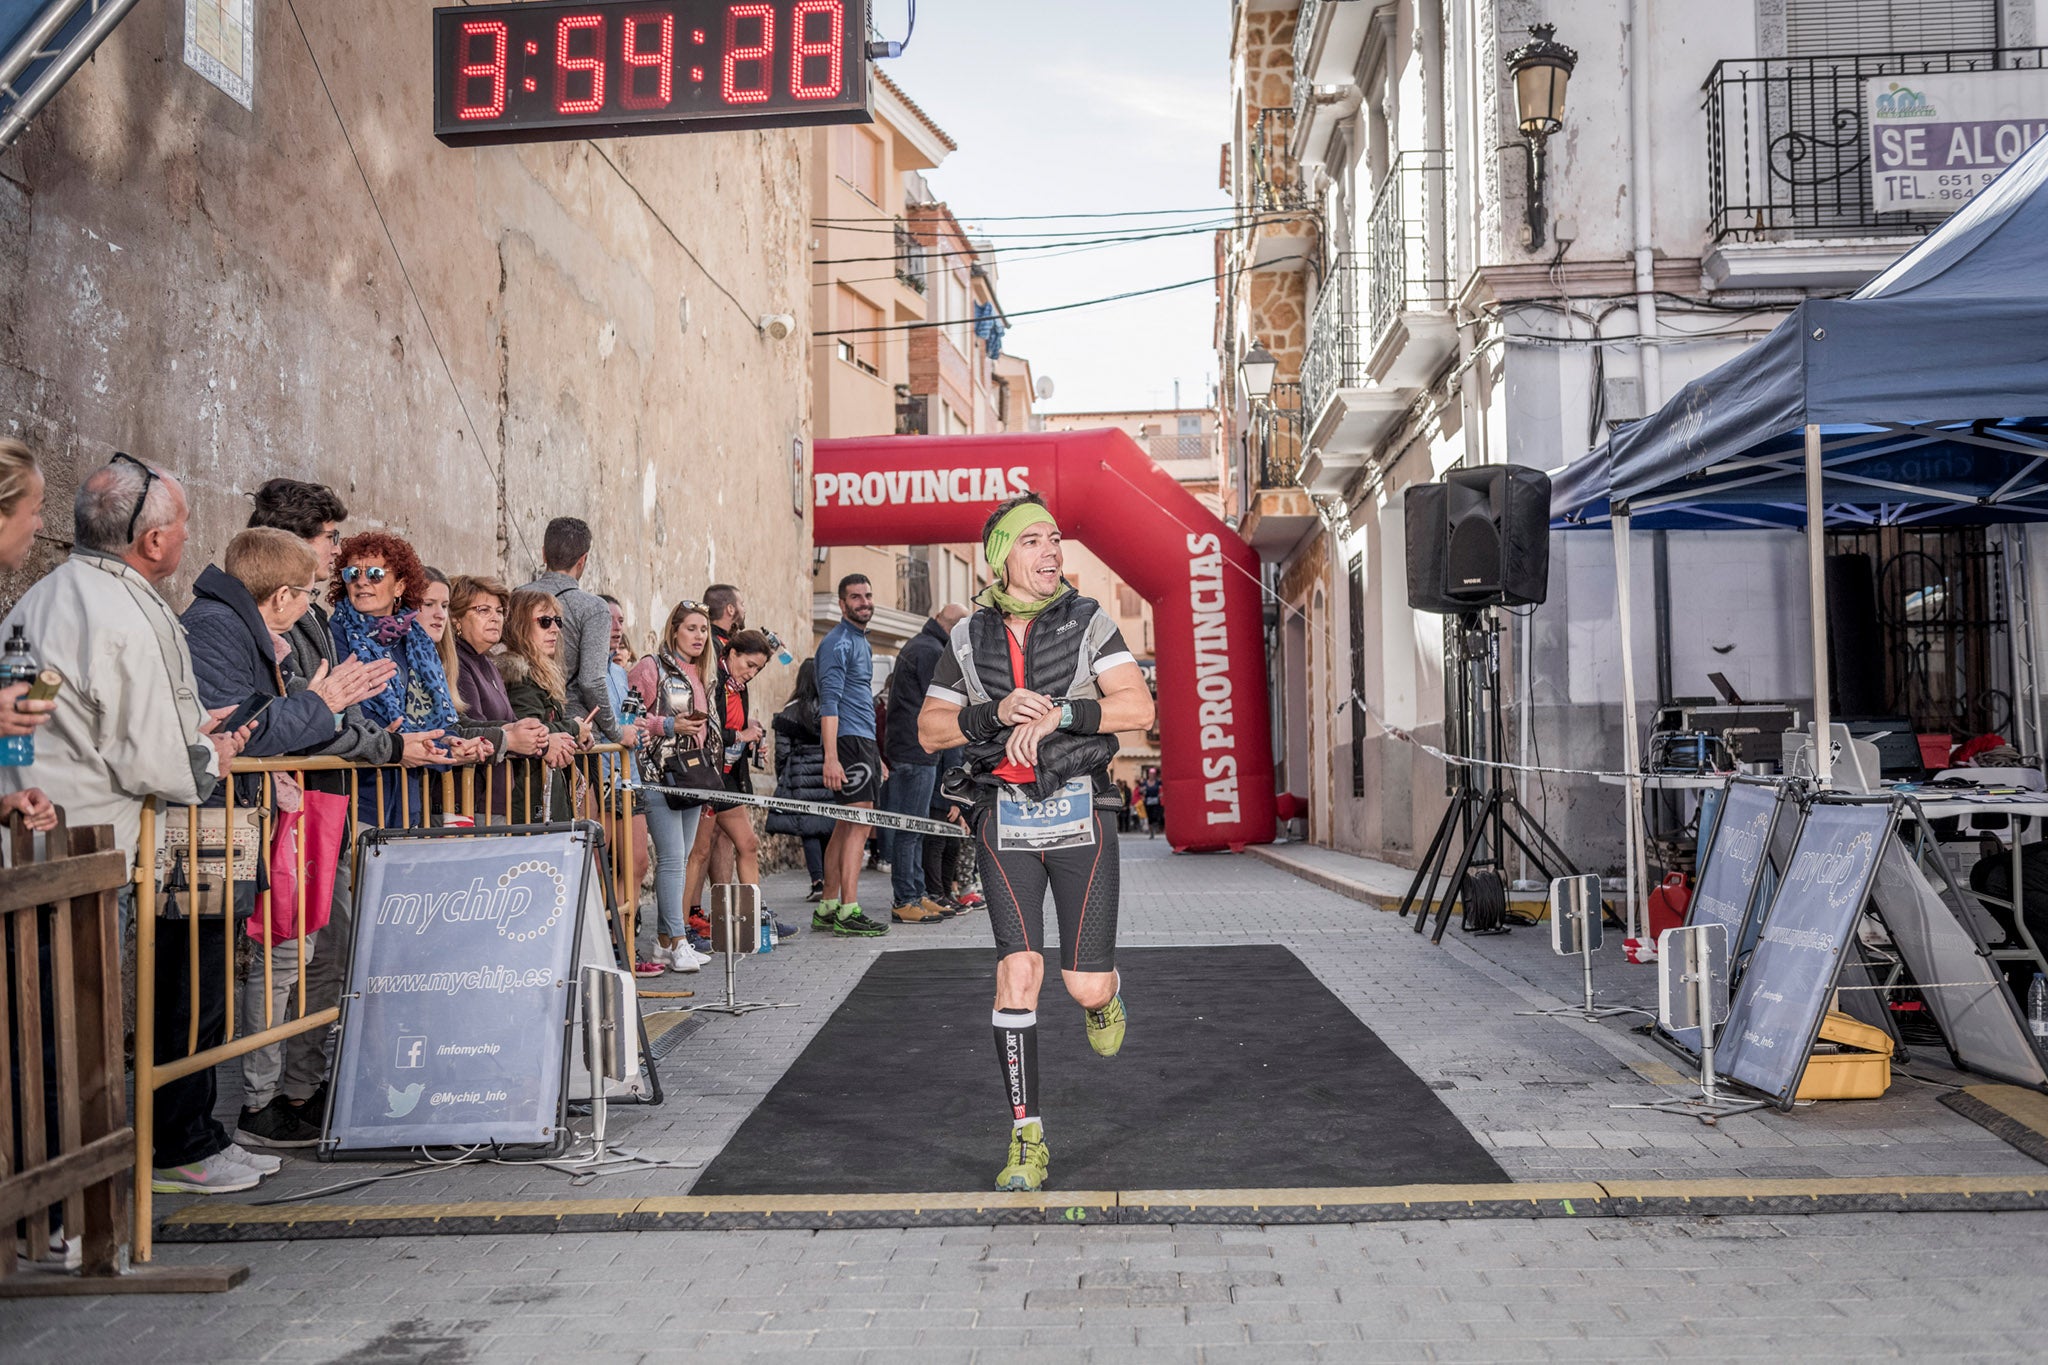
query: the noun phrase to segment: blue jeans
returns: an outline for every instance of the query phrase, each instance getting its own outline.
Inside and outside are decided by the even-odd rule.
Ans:
[[[927,818],[938,772],[937,764],[923,765],[900,764],[892,768],[884,793],[883,808],[889,812]],[[916,904],[926,893],[923,865],[923,834],[895,830],[890,864],[894,906]]]
[[[647,793],[646,820],[654,851],[658,933],[673,940],[686,936],[686,908],[683,904],[686,880],[686,864],[702,815],[702,807],[674,811],[659,793]]]

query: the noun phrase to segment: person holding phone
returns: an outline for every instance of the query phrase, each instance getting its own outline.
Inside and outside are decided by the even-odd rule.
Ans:
[[[647,707],[643,726],[650,736],[645,768],[658,783],[670,749],[677,744],[703,745],[709,734],[711,695],[717,673],[710,617],[703,604],[687,599],[678,602],[668,617],[657,652],[639,660],[628,674],[629,685]],[[673,972],[695,972],[709,957],[690,948],[686,919],[687,870],[702,816],[699,806],[678,807],[666,796],[648,792],[646,817],[655,852],[658,953]]]
[[[194,601],[181,616],[203,705],[236,707],[225,723],[231,728],[252,727],[245,753],[259,758],[317,751],[335,738],[348,708],[383,689],[390,667],[349,658],[332,670],[322,663],[303,690],[290,690],[296,671],[287,637],[319,590],[317,555],[300,538],[280,529],[260,528],[241,531],[229,543],[219,566],[208,565],[194,585]],[[244,1100],[234,1139],[253,1146],[309,1146],[320,1132],[281,1092],[284,1047],[277,1043],[241,1058]],[[299,974],[301,945],[296,932],[270,945],[271,1015],[278,1022],[291,1017],[291,996]],[[237,1012],[243,1021],[264,1019],[264,972],[258,967],[241,974]],[[261,777],[236,778],[235,805],[247,809],[266,796]],[[326,923],[325,906],[308,906],[307,965],[317,953],[317,931]],[[205,804],[222,805],[221,791]]]
[[[707,733],[715,761],[723,769],[728,789],[740,789],[736,773],[742,773],[751,747],[761,739],[761,726],[747,717],[744,689],[766,664],[773,648],[759,631],[741,630],[731,637],[728,650],[718,661],[716,680],[711,690]],[[758,839],[749,812],[741,806],[715,806],[707,803],[698,813],[699,824],[686,871],[686,903],[697,908],[703,885],[711,869],[712,834],[721,833],[733,844],[736,882],[759,885]]]

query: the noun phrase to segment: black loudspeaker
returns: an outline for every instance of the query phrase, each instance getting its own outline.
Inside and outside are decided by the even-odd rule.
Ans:
[[[1417,485],[1407,489],[1404,502],[1410,607],[1452,615],[1493,606],[1541,604],[1547,595],[1550,500],[1550,481],[1541,471],[1519,466],[1483,466],[1451,471],[1442,484]]]
[[[1441,614],[1454,614],[1469,609],[1447,597],[1444,590],[1445,510],[1445,486],[1437,482],[1411,486],[1404,492],[1404,513],[1408,600],[1410,609]]]

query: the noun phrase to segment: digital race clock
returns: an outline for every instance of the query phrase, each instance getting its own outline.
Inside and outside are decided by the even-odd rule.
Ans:
[[[867,58],[868,0],[589,0],[438,8],[434,11],[435,135],[450,146],[634,134],[871,121]]]

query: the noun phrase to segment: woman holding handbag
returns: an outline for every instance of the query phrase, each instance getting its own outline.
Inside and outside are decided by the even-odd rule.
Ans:
[[[718,761],[704,745],[710,731],[711,695],[716,673],[711,621],[704,605],[684,599],[671,611],[656,652],[636,662],[627,679],[647,708],[646,731],[649,737],[643,766],[657,784],[670,787],[717,786],[723,783]],[[655,854],[658,955],[673,972],[695,973],[708,956],[696,953],[688,943],[684,896],[686,876],[703,802],[686,796],[647,793],[646,819]]]
[[[762,726],[747,716],[745,688],[766,664],[773,647],[762,633],[749,629],[732,634],[722,658],[718,658],[710,709],[716,728],[710,732],[713,763],[723,771],[725,786],[739,791],[754,746],[762,737]],[[709,869],[713,827],[724,834],[733,844],[735,881],[759,885],[758,841],[748,809],[736,805],[720,807],[706,804],[686,870],[686,902],[695,911],[700,904],[699,897]]]

